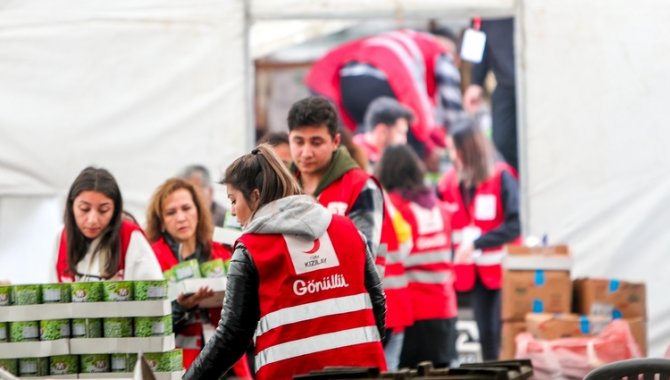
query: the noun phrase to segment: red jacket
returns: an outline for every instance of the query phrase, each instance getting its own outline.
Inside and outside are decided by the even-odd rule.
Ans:
[[[420,142],[429,143],[429,135],[431,130],[436,127],[433,105],[426,92],[424,78],[416,78],[417,62],[408,52],[405,46],[392,38],[384,35],[360,39],[341,45],[328,53],[313,65],[306,78],[306,84],[314,92],[330,99],[334,102],[345,125],[353,132],[356,128],[356,124],[345,110],[340,90],[340,69],[350,62],[357,62],[371,65],[385,73],[390,86],[393,90],[399,102],[413,110],[415,118],[410,128]]]
[[[362,239],[355,238],[358,233],[354,225],[343,217],[334,215],[326,233],[312,243],[287,235],[244,234],[239,240],[247,248],[259,275],[260,320],[255,334],[256,372],[257,379],[290,379],[294,375],[322,369],[327,366],[356,366],[377,367],[385,371],[385,361],[369,295],[364,284],[365,246]]]
[[[503,171],[507,171],[513,174],[515,173],[506,163],[496,163],[492,176],[477,187],[473,200],[466,207],[460,191],[458,175],[453,168],[447,171],[438,185],[438,190],[443,200],[453,208],[452,223],[454,249],[458,247],[462,241],[465,229],[479,229],[482,235],[500,226],[504,221],[504,211],[501,196],[501,176]],[[456,278],[455,288],[459,291],[468,291],[473,289],[477,274],[485,286],[490,289],[500,289],[502,285],[502,271],[501,264],[504,257],[503,247],[499,246],[482,250],[483,254],[474,260],[475,264],[455,264]],[[520,243],[520,237],[509,243],[516,244]]]
[[[415,203],[403,198],[398,193],[392,193],[390,197],[394,205],[412,227],[412,233],[413,247],[409,256],[405,261],[405,268],[407,272],[410,293],[413,304],[414,320],[444,319],[456,317],[457,313],[456,293],[453,286],[454,278],[451,260],[450,216],[443,206],[439,203],[431,209],[424,208]]]
[[[75,274],[69,273],[67,253],[67,235],[63,229],[59,243],[59,248],[56,268],[58,280],[60,282],[75,282]],[[137,225],[124,219],[121,224],[120,235],[121,251],[119,267],[119,271],[125,269],[125,259],[131,236],[134,231],[139,231],[143,233],[141,228]]]
[[[178,346],[183,352],[183,364],[185,369],[189,368],[204,346],[203,337],[203,327],[200,321],[196,323],[191,323],[187,325],[179,331],[175,331],[175,335]],[[151,244],[163,272],[168,270],[179,263],[172,250],[163,237]],[[231,260],[231,253],[222,245],[215,242],[211,242],[211,259],[221,259],[225,262]],[[252,379],[251,371],[244,356],[233,366],[233,370],[237,378]],[[207,310],[209,315],[209,319],[213,327],[216,328],[221,317],[221,308],[212,308]]]

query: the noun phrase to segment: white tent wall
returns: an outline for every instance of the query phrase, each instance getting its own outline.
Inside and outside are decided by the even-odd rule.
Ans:
[[[0,176],[0,277],[18,283],[45,281],[52,249],[62,216],[63,200],[69,186],[79,171],[89,164],[107,168],[118,179],[128,210],[141,219],[152,190],[187,164],[204,163],[217,178],[222,169],[251,145],[249,88],[246,10],[243,0],[118,0],[68,0],[50,1],[28,0],[18,2],[4,2],[0,11]],[[27,268],[26,263],[40,263]]]
[[[537,236],[547,233],[550,241],[570,243],[575,257],[573,275],[647,281],[649,319],[650,355],[661,355],[670,343],[670,276],[666,275],[664,256],[670,249],[670,234],[666,233],[670,222],[670,162],[666,153],[670,144],[667,109],[670,73],[666,59],[670,50],[670,3],[657,0],[628,1],[624,0],[525,0],[520,3],[517,34],[520,80],[522,170],[525,230]]]

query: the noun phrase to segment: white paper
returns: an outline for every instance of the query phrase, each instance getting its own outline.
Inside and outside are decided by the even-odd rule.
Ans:
[[[483,32],[472,29],[467,29],[464,34],[463,39],[461,51],[461,57],[465,60],[474,63],[478,63],[482,60],[485,47],[486,36]]]

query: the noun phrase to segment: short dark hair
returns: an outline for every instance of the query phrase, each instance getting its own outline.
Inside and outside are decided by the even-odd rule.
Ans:
[[[420,189],[424,187],[425,167],[413,149],[406,145],[397,145],[386,148],[378,164],[376,175],[385,189],[389,191],[402,190],[409,190]]]
[[[286,132],[280,131],[282,132],[268,132],[259,140],[258,145],[266,143],[273,147],[276,147],[283,144],[289,145],[289,138]]]
[[[410,124],[413,118],[413,115],[411,110],[394,99],[390,97],[377,97],[367,108],[365,116],[364,131],[370,131],[377,125],[381,123],[387,126],[392,126],[400,119],[405,118]]]
[[[331,137],[335,138],[338,132],[338,126],[339,122],[337,112],[335,108],[331,102],[325,98],[318,96],[310,96],[294,103],[289,111],[287,119],[289,131],[291,131],[305,127],[312,126],[326,126]]]

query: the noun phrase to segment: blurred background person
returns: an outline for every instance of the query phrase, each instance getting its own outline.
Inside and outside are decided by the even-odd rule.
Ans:
[[[345,217],[333,215],[310,197],[303,195],[292,175],[266,145],[261,145],[248,154],[240,157],[226,169],[224,180],[233,211],[244,231],[236,246],[230,269],[222,319],[215,335],[185,375],[185,379],[215,379],[243,354],[246,343],[255,335],[256,349],[257,379],[285,379],[329,366],[357,366],[386,368],[380,341],[384,329],[385,302],[380,280],[375,271],[372,255],[352,222]],[[322,284],[328,291],[313,291],[305,284]],[[322,260],[312,261],[317,254]]]
[[[138,225],[123,217],[123,202],[121,192],[115,178],[106,170],[102,168],[87,167],[79,173],[68,191],[64,213],[64,227],[59,236],[55,254],[56,260],[52,279],[61,282],[115,280],[159,280],[163,278],[161,270],[151,247],[147,241],[142,230]]]
[[[483,360],[496,360],[499,354],[501,321],[500,317],[502,277],[501,263],[504,257],[503,244],[520,243],[519,196],[518,184],[511,167],[503,162],[494,162],[494,148],[473,119],[464,119],[463,124],[453,128],[448,139],[449,153],[454,166],[446,172],[438,186],[438,193],[442,200],[446,202],[452,214],[454,261],[456,277],[455,288],[461,292],[471,292],[471,303],[479,331]]]
[[[474,114],[478,113],[482,106],[484,91],[484,83],[488,73],[493,72],[496,82],[495,88],[491,96],[492,136],[495,146],[509,165],[518,170],[517,116],[514,47],[514,19],[509,17],[504,19],[484,20],[475,19],[475,30],[480,23],[479,29],[486,34],[484,53],[481,62],[473,64],[471,74],[471,83],[467,88],[463,97],[464,106],[467,112]]]
[[[365,119],[361,133],[355,135],[353,141],[365,151],[371,171],[375,164],[379,159],[385,148],[392,145],[403,145],[407,143],[407,135],[409,127],[412,121],[412,111],[399,103],[394,98],[388,97],[380,97],[371,102],[365,114]]]
[[[213,227],[207,204],[193,183],[177,178],[172,178],[160,185],[153,194],[147,212],[147,226],[146,231],[162,270],[166,271],[184,261],[194,259],[201,263],[216,259],[228,262],[232,255],[221,245],[212,241]],[[199,302],[213,295],[212,289],[205,287],[190,295],[180,294],[172,304],[172,315],[177,347],[183,349],[184,368],[188,368],[195,359],[206,342],[206,337],[211,336],[221,317],[221,307],[205,309],[199,307]],[[235,376],[242,378],[252,378],[246,360],[240,360],[233,368]]]
[[[414,368],[421,361],[432,361],[436,367],[454,366],[457,362],[456,339],[457,301],[453,283],[453,271],[451,261],[450,220],[445,207],[439,202],[432,189],[424,185],[425,171],[416,153],[407,146],[393,146],[386,149],[379,164],[378,175],[394,207],[411,227],[412,248],[408,257],[404,260],[405,270],[407,274],[409,294],[413,308],[414,324],[405,330],[405,336],[399,366]]]
[[[274,152],[284,164],[288,168],[290,168],[292,161],[290,153],[288,132],[268,132],[258,141],[258,145],[266,143],[272,148]]]
[[[202,193],[205,201],[210,213],[213,224],[216,227],[223,227],[225,222],[226,212],[226,208],[214,200],[214,190],[212,184],[211,176],[209,171],[204,165],[194,164],[184,168],[178,177],[192,182]]]

